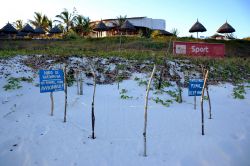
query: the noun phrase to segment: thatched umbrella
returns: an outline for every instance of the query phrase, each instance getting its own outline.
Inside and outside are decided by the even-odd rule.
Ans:
[[[51,34],[59,34],[63,33],[61,29],[57,26],[53,27],[49,32]]]
[[[19,32],[9,23],[7,23],[1,30],[2,33],[7,34],[16,34]]]
[[[35,31],[34,29],[35,33],[36,34],[45,34],[46,33],[44,29],[40,27],[36,27]]]
[[[235,30],[231,25],[227,23],[227,20],[226,23],[223,24],[217,31],[218,33],[222,33],[226,35],[226,34],[235,32]]]
[[[98,32],[97,35],[98,38],[98,33],[100,33],[102,37],[102,31],[107,31],[108,29],[106,25],[101,21],[93,28],[93,30]]]
[[[32,33],[32,34],[35,33],[34,29],[28,24],[27,24],[19,31],[21,32],[29,34]]]
[[[197,39],[198,37],[198,32],[206,32],[207,31],[205,27],[198,21],[198,20],[197,18],[197,22],[191,27],[189,31],[190,33],[197,32]]]

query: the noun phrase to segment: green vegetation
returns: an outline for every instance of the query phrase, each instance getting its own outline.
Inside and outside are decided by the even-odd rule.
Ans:
[[[239,85],[235,87],[234,87],[233,91],[233,95],[235,99],[244,99],[245,98],[244,94],[246,94],[246,93],[245,89],[243,85]]]
[[[132,99],[133,97],[132,96],[128,96],[127,93],[128,91],[126,89],[122,89],[120,92],[120,96],[121,94],[120,98],[123,99]]]
[[[158,97],[151,99],[157,103],[159,103],[163,105],[164,106],[169,107],[171,103],[172,105],[173,101],[171,100],[163,100]]]
[[[8,83],[5,85],[3,87],[5,91],[19,89],[23,86],[20,85],[21,81],[27,82],[29,83],[33,82],[33,78],[29,77],[22,77],[18,78],[14,77],[10,77],[9,79],[8,77]]]
[[[3,87],[5,91],[19,89],[23,86],[20,85],[20,79],[18,78],[11,77],[8,79],[8,83],[5,85]]]

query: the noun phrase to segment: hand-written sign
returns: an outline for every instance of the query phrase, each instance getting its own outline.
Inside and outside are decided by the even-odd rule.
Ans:
[[[59,91],[63,91],[64,89],[64,75],[63,70],[59,69],[60,70],[39,70],[40,84],[40,93],[50,92]]]
[[[189,87],[188,91],[189,89],[188,94],[190,96],[201,96],[203,86],[204,82],[204,80],[200,79],[190,79],[189,82]]]

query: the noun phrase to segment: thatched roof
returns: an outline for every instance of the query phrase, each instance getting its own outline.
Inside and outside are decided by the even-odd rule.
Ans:
[[[28,33],[20,31],[16,34],[18,35],[16,36],[23,37],[28,35]]]
[[[189,31],[190,33],[197,32],[203,32],[207,31],[205,27],[197,20],[197,22],[191,27]]]
[[[92,29],[95,31],[107,31],[108,29],[106,25],[101,21]]]
[[[20,32],[29,33],[34,33],[35,32],[33,28],[28,24],[26,24],[20,31]]]
[[[54,34],[58,34],[63,33],[62,30],[59,29],[58,26],[56,26],[52,28],[49,32],[49,33]]]
[[[173,34],[167,31],[163,30],[157,30],[159,31],[159,35],[168,36],[173,36]]]
[[[9,34],[16,34],[19,32],[9,23],[7,23],[1,30],[2,33]]]
[[[226,22],[227,23],[225,23],[216,31],[219,33],[231,33],[235,32],[235,30],[231,25]]]
[[[34,30],[36,34],[45,34],[46,33],[44,29],[40,27],[38,27]]]
[[[130,23],[127,19],[123,24],[120,29],[126,31],[135,31],[136,29],[132,23]]]

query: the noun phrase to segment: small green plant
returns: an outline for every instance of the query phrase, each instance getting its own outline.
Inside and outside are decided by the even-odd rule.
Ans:
[[[33,82],[33,78],[29,77],[20,77],[20,81],[29,82],[27,83],[32,83]]]
[[[125,89],[122,89],[120,92],[120,96],[121,94],[120,98],[123,99],[132,99],[134,97],[130,96],[129,96],[125,93],[129,92]]]
[[[233,91],[233,95],[235,99],[244,99],[245,98],[244,94],[246,94],[246,93],[245,89],[243,85],[239,85],[236,87],[234,87]]]
[[[159,103],[163,105],[164,106],[169,107],[171,103],[172,105],[173,101],[171,100],[165,100],[165,101],[161,99],[158,97],[151,99],[157,103]]]
[[[5,91],[19,89],[23,86],[20,85],[20,78],[11,77],[8,79],[8,83],[5,85],[3,87]]]

